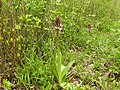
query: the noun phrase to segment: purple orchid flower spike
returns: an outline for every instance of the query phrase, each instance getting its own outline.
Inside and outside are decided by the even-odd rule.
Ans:
[[[55,29],[57,29],[61,31],[62,29],[62,23],[61,25],[60,20],[57,16],[56,18],[55,25]]]
[[[56,26],[58,27],[60,24],[60,20],[57,16],[55,23]]]
[[[91,24],[88,24],[88,30],[91,31],[92,29],[92,28]]]

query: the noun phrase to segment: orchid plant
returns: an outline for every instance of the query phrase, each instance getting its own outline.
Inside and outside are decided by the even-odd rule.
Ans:
[[[58,84],[61,85],[59,84],[65,83],[65,81],[68,71],[74,62],[75,61],[70,61],[67,66],[64,66],[62,63],[62,55],[60,51],[58,49],[58,51],[55,56],[55,61],[54,65],[55,69],[53,69],[53,72]]]

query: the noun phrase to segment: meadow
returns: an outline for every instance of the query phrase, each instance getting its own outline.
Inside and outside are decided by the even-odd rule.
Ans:
[[[120,0],[0,0],[0,83],[0,90],[120,90]]]

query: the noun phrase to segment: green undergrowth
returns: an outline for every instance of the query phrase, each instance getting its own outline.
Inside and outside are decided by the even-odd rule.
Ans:
[[[3,0],[2,16],[0,19],[2,23],[0,21],[0,29],[3,28],[1,32],[2,32],[0,37],[2,48],[2,52],[1,56],[3,71],[3,76],[0,76],[3,79],[1,87],[7,90],[42,90],[119,90],[120,86],[120,11],[119,4],[120,4],[119,0],[73,0],[37,0],[33,1],[29,0],[22,0],[21,2],[17,0],[12,0],[10,9],[12,10],[8,18],[5,13],[7,10],[7,4],[6,0]],[[60,31],[60,26],[62,28]]]
[[[120,47],[119,46],[120,43],[119,38],[119,28],[118,31],[111,27],[109,31],[110,32],[97,32],[93,30],[89,32],[85,29],[81,30],[82,34],[77,41],[78,42],[73,43],[73,44],[72,48],[68,49],[68,48],[65,49],[66,46],[64,45],[61,46],[61,50],[56,49],[55,48],[56,51],[53,50],[53,48],[50,48],[51,46],[46,47],[47,53],[46,51],[43,58],[39,57],[39,55],[36,55],[34,48],[30,50],[27,51],[27,55],[23,59],[24,62],[20,62],[21,66],[18,66],[16,70],[16,81],[18,86],[28,88],[41,88],[42,90],[47,89],[53,89],[52,88],[56,90],[62,88],[60,89],[75,90],[87,90],[85,89],[92,90],[100,89],[105,90],[111,90],[109,89],[119,90],[120,86],[119,77],[120,72],[119,61],[120,57],[119,52]],[[77,46],[75,45],[82,40],[85,42],[81,43],[82,46]],[[68,66],[66,65],[70,65],[65,74],[64,73],[64,69]],[[50,45],[51,45],[49,41],[45,44]],[[68,64],[72,61],[75,63]],[[68,74],[71,73],[69,77]],[[64,51],[60,51],[62,50],[66,50]],[[77,82],[76,83],[76,84],[73,83]]]

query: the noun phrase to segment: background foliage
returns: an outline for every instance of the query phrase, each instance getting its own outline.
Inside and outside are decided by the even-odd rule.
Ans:
[[[3,82],[0,88],[9,89],[34,89],[48,90],[52,89],[56,90],[58,89],[77,90],[79,89],[84,90],[88,89],[89,90],[101,89],[103,90],[112,89],[117,90],[120,86],[119,78],[120,48],[120,4],[120,0],[2,0],[2,3],[0,2],[2,5],[0,13],[0,46],[1,54],[0,52],[1,75],[0,77]],[[58,31],[54,28],[55,24],[56,17],[60,18],[60,22],[62,25],[62,31],[59,31],[59,36],[57,33]],[[72,75],[68,76],[70,72]]]

